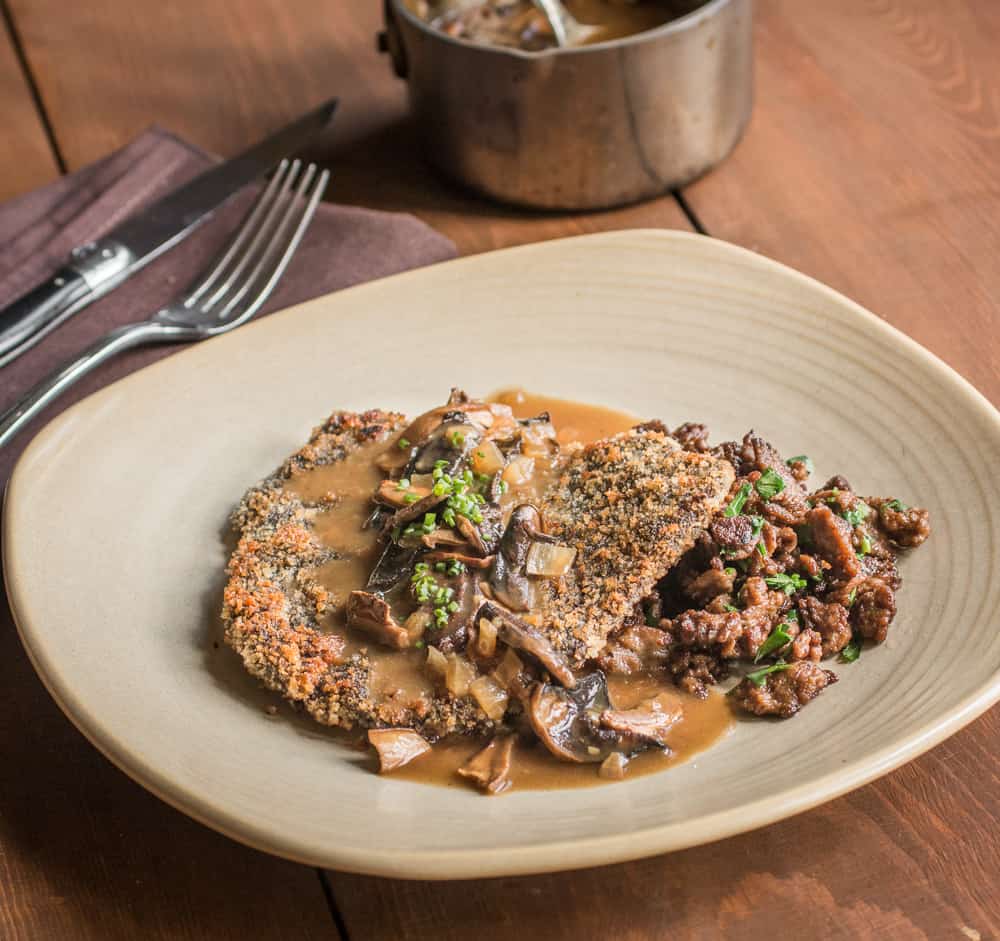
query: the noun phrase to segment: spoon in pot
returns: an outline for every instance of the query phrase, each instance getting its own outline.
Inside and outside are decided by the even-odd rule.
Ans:
[[[558,47],[563,47],[583,45],[598,32],[598,28],[580,23],[569,11],[561,0],[533,0],[534,5],[542,12],[552,29]]]

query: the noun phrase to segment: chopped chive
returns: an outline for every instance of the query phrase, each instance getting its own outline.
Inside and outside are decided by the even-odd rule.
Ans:
[[[724,609],[728,612],[739,612],[739,608],[729,603],[724,603]]]
[[[861,540],[861,544],[857,556],[860,558],[869,554],[872,550],[872,544],[867,533],[863,533]]]
[[[407,438],[403,437],[398,440],[398,447],[404,450],[410,447],[410,442]]]
[[[857,587],[855,586],[849,594],[848,599],[848,607],[852,607],[855,603],[857,592]]]
[[[404,503],[408,504],[412,504],[416,502],[420,499],[419,495],[414,493],[408,493],[403,496]]]

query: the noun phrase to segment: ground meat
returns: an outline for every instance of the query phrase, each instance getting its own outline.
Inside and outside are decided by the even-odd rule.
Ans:
[[[801,483],[806,483],[810,474],[806,460],[797,460],[789,459],[788,465],[794,478]]]
[[[749,578],[740,593],[740,599],[744,606],[743,610],[714,613],[703,610],[691,610],[683,612],[674,619],[661,622],[679,647],[710,652],[725,659],[752,658],[771,631],[779,616],[790,603],[783,592],[768,590],[763,578]]]
[[[903,548],[914,548],[922,544],[930,534],[929,514],[926,509],[918,508],[895,509],[890,505],[903,506],[899,501],[885,498],[869,498],[867,502],[877,510],[877,521],[880,528],[892,543]]]
[[[798,602],[800,621],[804,628],[815,632],[822,638],[822,656],[829,656],[840,651],[850,641],[852,634],[847,607],[838,603],[826,603],[813,596],[807,596]]]
[[[613,637],[597,660],[597,665],[607,673],[618,674],[630,674],[655,669],[666,663],[669,656],[672,639],[670,635],[660,628],[643,625],[628,628]]]
[[[792,642],[790,653],[790,659],[796,661],[810,660],[817,662],[823,657],[822,644],[822,636],[816,631],[808,628],[800,631]]]
[[[681,445],[685,450],[700,453],[705,453],[709,451],[709,430],[705,424],[688,422],[677,427],[671,434]]]
[[[672,653],[667,666],[677,685],[684,691],[702,700],[708,697],[708,687],[717,683],[728,676],[728,668],[725,662],[712,655],[685,650],[677,650]]]
[[[733,699],[739,707],[758,716],[775,715],[785,718],[791,717],[803,706],[814,699],[827,686],[837,681],[836,675],[831,671],[823,669],[811,660],[803,660],[790,665],[787,669],[767,675],[759,687],[746,677],[734,688]]]
[[[896,608],[894,592],[885,582],[878,578],[870,577],[864,579],[856,588],[854,603],[851,608],[851,620],[858,632],[865,638],[880,643],[885,640],[889,626],[896,613]]]
[[[828,480],[822,489],[825,490],[834,490],[851,492],[853,488],[844,476],[840,475],[835,475]]]
[[[717,596],[731,593],[733,588],[734,574],[727,574],[722,568],[710,568],[694,578],[684,587],[688,596],[699,605],[706,605]]]
[[[845,580],[859,574],[859,563],[852,541],[852,527],[843,519],[835,515],[829,507],[822,505],[810,510],[805,519],[810,528],[813,542],[819,555],[830,564],[834,577],[840,580]]]
[[[754,543],[753,530],[753,523],[748,515],[739,514],[731,517],[721,516],[713,521],[709,528],[709,534],[719,548],[725,550],[726,559],[733,560],[744,558],[753,550]]]

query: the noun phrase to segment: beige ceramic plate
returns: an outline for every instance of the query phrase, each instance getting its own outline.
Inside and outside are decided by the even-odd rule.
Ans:
[[[114,762],[163,799],[218,830],[260,848],[310,863],[379,874],[429,878],[489,876],[610,863],[713,840],[792,815],[880,776],[955,732],[1000,698],[1000,580],[988,576],[998,569],[1000,415],[967,383],[923,349],[835,292],[786,268],[729,245],[681,233],[639,231],[592,236],[509,250],[443,264],[316,300],[170,358],[96,394],[54,421],[28,448],[9,486],[4,534],[6,578],[23,641],[52,694],[76,725]],[[376,778],[322,733],[284,710],[270,719],[262,697],[226,648],[215,650],[227,513],[242,493],[295,448],[331,409],[379,406],[416,412],[439,402],[452,383],[481,393],[517,383],[538,392],[602,403],[673,422],[707,420],[717,441],[755,427],[788,454],[809,453],[820,477],[843,471],[862,493],[895,495],[931,508],[935,535],[905,563],[900,611],[886,644],[837,669],[842,680],[790,722],[742,721],[722,743],[685,766],[623,784],[562,792],[521,792],[491,800],[471,792]]]

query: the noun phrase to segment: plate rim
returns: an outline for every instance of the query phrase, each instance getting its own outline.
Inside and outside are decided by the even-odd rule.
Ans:
[[[484,878],[559,871],[623,862],[700,845],[744,833],[797,815],[876,780],[927,751],[969,724],[1000,700],[1000,670],[942,714],[893,744],[783,793],[780,807],[769,797],[692,820],[655,825],[629,832],[626,839],[619,833],[505,847],[501,852],[488,848],[382,852],[325,845],[322,849],[308,847],[300,840],[266,831],[250,820],[238,818],[209,803],[194,790],[166,780],[138,754],[122,746],[85,704],[76,699],[58,668],[33,645],[30,606],[18,584],[16,550],[13,554],[13,506],[29,460],[79,410],[90,407],[114,388],[192,351],[191,346],[107,385],[54,417],[32,440],[19,457],[5,489],[2,540],[3,574],[14,624],[34,670],[57,705],[82,735],[120,770],[173,808],[238,842],[304,864],[385,877],[431,880]],[[650,238],[666,248],[673,241],[696,241],[729,258],[746,261],[827,296],[923,362],[967,397],[966,407],[977,409],[1000,435],[1000,412],[971,382],[916,340],[833,288],[782,263],[723,240],[685,231],[642,228],[588,234],[506,248],[438,263],[430,268],[474,266],[485,257],[531,253],[570,243]],[[334,293],[363,292],[385,282],[420,277],[427,267],[360,284]],[[323,296],[272,314],[278,317],[291,317],[299,307],[321,301]],[[244,326],[254,330],[271,317]]]

